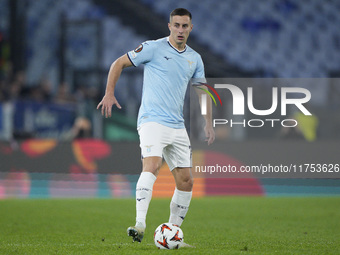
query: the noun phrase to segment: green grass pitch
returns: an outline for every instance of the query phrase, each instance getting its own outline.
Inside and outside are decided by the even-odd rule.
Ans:
[[[131,199],[61,199],[39,200],[0,200],[0,254],[171,254],[313,254],[340,254],[340,197],[273,198],[267,197],[211,197],[192,200],[190,209],[182,227],[185,242],[197,247],[169,251],[159,250],[153,245],[153,232],[158,225],[168,220],[170,199],[153,199],[150,205],[147,221],[148,227],[142,243],[134,243],[127,237],[126,230],[128,226],[134,224],[135,212],[135,201]]]

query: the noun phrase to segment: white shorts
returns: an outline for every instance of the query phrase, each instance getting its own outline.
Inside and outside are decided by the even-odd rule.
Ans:
[[[140,143],[142,158],[154,156],[163,157],[168,165],[171,171],[177,167],[185,168],[183,167],[192,167],[192,157],[190,141],[187,133],[186,129],[179,129],[171,128],[155,122],[147,122],[138,127],[138,131],[140,139]]]

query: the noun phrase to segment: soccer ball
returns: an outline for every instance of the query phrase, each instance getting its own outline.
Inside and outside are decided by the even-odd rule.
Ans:
[[[178,249],[183,242],[183,233],[181,229],[176,225],[171,223],[163,223],[157,227],[154,233],[154,242],[156,246],[160,249]]]

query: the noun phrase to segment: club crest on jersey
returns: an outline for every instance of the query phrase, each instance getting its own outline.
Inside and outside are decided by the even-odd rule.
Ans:
[[[143,45],[141,44],[133,51],[137,53],[138,53],[142,51],[143,47]]]
[[[154,145],[146,145],[145,147],[147,148],[147,152],[150,153],[151,151],[151,147]]]
[[[193,61],[187,60],[189,64],[190,69],[191,68],[193,63],[195,62]]]

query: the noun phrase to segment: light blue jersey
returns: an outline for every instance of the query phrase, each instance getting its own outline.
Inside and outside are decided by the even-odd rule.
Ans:
[[[143,43],[137,48],[127,53],[130,60],[134,66],[145,64],[144,71],[143,89],[142,100],[138,116],[138,126],[147,122],[156,122],[172,128],[184,128],[183,108],[184,100],[188,84],[191,78],[205,78],[203,62],[200,55],[188,46],[182,51],[178,51],[170,42],[168,37],[152,41],[147,41]]]

